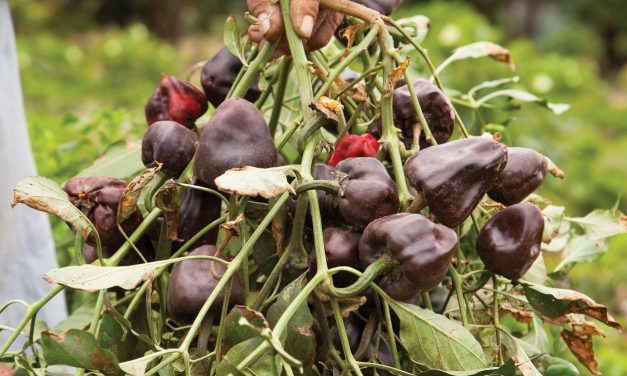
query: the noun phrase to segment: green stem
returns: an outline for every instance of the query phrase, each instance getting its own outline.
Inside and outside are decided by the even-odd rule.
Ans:
[[[462,321],[464,327],[467,327],[469,323],[468,318],[467,308],[465,298],[463,292],[463,288],[462,281],[461,277],[455,268],[451,265],[449,265],[449,272],[452,278],[454,287],[457,295],[459,310]]]
[[[345,58],[330,71],[326,80],[322,87],[318,91],[315,97],[316,100],[320,99],[328,91],[335,80],[344,70],[347,67],[365,50],[368,48],[379,32],[379,25],[375,24],[370,29],[368,33],[361,42],[353,47]]]
[[[396,344],[396,340],[392,324],[389,305],[387,299],[382,299],[383,303],[382,305],[385,322],[386,328],[387,333],[388,331],[389,342],[392,353],[393,360],[396,368],[401,369],[400,361]]]
[[[132,244],[136,243],[143,235],[153,221],[157,219],[162,212],[161,209],[155,208],[146,216],[142,222],[133,233],[129,238],[129,241],[125,242],[118,250],[113,256],[108,259],[107,264],[109,266],[113,266],[118,265],[131,248]]]
[[[499,320],[499,297],[497,292],[498,290],[498,280],[495,274],[492,279],[493,281],[493,286],[495,290],[493,294],[493,318],[495,327],[500,327]],[[496,335],[497,346],[498,354],[499,366],[503,364],[504,362],[502,350],[502,340],[500,331],[497,330]]]
[[[352,353],[345,328],[343,319],[342,315],[337,299],[331,297],[331,304],[335,319],[339,337],[345,357],[348,363],[353,370],[357,375],[363,375]]]
[[[322,190],[326,192],[334,195],[338,194],[340,190],[340,186],[337,181],[329,180],[314,180],[302,184],[298,186],[295,190],[297,195],[301,195],[301,194],[310,190]]]
[[[231,86],[227,94],[226,98],[230,98],[233,97],[233,92],[238,85],[238,84],[241,80],[244,74],[247,70],[250,63],[246,63],[248,64],[243,64]],[[247,60],[251,60],[255,58],[259,50],[259,45],[253,45],[251,49],[251,51],[247,59]]]
[[[276,42],[264,44],[259,50],[259,52],[255,58],[251,61],[247,68],[243,67],[245,71],[243,75],[232,91],[226,98],[239,97],[243,98],[246,94],[256,78],[258,77],[261,70],[269,60],[272,53],[278,43],[278,39]]]
[[[396,263],[395,258],[386,253],[366,268],[362,275],[356,282],[349,286],[341,288],[336,288],[330,285],[325,286],[328,290],[329,295],[340,298],[351,297],[357,295],[370,286],[371,282],[384,272],[393,268]]]
[[[426,305],[427,309],[433,310],[433,308],[429,293],[427,292],[423,292],[421,295],[422,300],[425,305]]]
[[[177,182],[177,185],[187,188],[194,189],[212,194],[220,198],[228,207],[229,201],[224,195],[217,191],[206,187],[195,185]]]
[[[280,117],[283,106],[283,101],[285,94],[290,71],[291,67],[291,61],[286,58],[280,68],[279,77],[278,82],[276,87],[276,91],[273,96],[273,103],[272,112],[268,124],[270,133],[273,137],[275,136],[277,127]]]

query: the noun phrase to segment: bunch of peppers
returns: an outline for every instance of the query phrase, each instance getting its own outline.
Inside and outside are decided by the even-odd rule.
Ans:
[[[272,53],[276,42],[254,47],[238,57],[225,47],[205,63],[199,76],[200,88],[187,81],[165,74],[144,107],[147,126],[141,145],[141,160],[149,170],[129,184],[115,177],[83,177],[70,180],[63,187],[70,200],[94,225],[81,250],[83,262],[96,264],[108,258],[121,266],[188,256],[161,269],[139,289],[115,292],[125,319],[133,316],[145,295],[150,323],[156,311],[161,326],[152,329],[151,352],[168,354],[145,362],[152,375],[182,357],[185,369],[212,374],[345,374],[384,375],[417,373],[429,370],[466,371],[477,362],[452,364],[434,359],[417,359],[404,331],[408,321],[399,306],[411,312],[430,311],[430,320],[449,320],[453,331],[491,325],[496,329],[481,358],[488,374],[514,375],[521,359],[499,335],[499,292],[517,285],[540,256],[545,220],[532,195],[544,180],[551,161],[533,149],[505,146],[495,134],[470,135],[436,75],[435,79],[412,77],[406,66],[392,70],[399,46],[408,33],[402,27],[389,35],[395,24],[377,12],[390,13],[399,2],[367,1],[360,5],[343,0],[322,2],[324,7],[346,12],[344,26],[355,32],[341,58],[333,60],[333,48],[305,53],[301,41],[288,29],[286,37],[292,54],[276,58]],[[216,179],[231,171],[245,171],[252,167],[267,171],[292,171],[286,181],[291,188],[269,196],[245,195],[223,188]],[[532,364],[547,374],[577,374],[571,363],[542,354]],[[149,176],[152,181],[141,188],[141,207],[128,212],[130,191]],[[300,109],[291,112],[285,92],[299,93]],[[347,65],[361,58],[362,72],[348,72]],[[120,364],[142,356],[131,353],[117,354]],[[490,314],[477,315],[480,305],[491,306]]]

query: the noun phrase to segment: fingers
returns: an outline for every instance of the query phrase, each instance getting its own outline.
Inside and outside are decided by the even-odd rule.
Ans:
[[[267,0],[247,0],[248,10],[259,20],[249,26],[248,33],[252,41],[256,43],[260,43],[264,39],[271,41],[276,40],[281,34],[283,30],[283,26],[280,9],[278,4],[272,4]]]
[[[307,49],[311,51],[324,47],[329,42],[335,31],[343,19],[343,15],[340,13],[326,9],[320,9],[318,16],[318,21],[315,26],[315,31],[307,43]]]
[[[318,0],[292,0],[291,5],[290,14],[292,23],[297,34],[302,38],[307,39],[311,37],[318,14],[319,2]]]

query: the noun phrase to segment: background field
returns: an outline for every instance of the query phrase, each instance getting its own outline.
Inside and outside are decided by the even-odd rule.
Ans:
[[[144,130],[143,107],[163,72],[185,77],[193,65],[212,56],[222,45],[221,27],[228,13],[243,19],[244,1],[189,0],[169,1],[134,1],[11,0],[11,5],[18,36],[19,59],[31,141],[40,174],[51,177],[60,183],[88,165],[114,141],[140,137]],[[399,17],[422,14],[433,20],[431,30],[424,43],[436,64],[444,60],[456,47],[476,41],[489,40],[502,44],[511,50],[522,85],[532,92],[553,102],[570,104],[573,108],[559,117],[541,107],[527,104],[505,125],[515,144],[533,147],[549,155],[567,174],[565,182],[549,178],[539,192],[559,205],[566,205],[571,216],[584,215],[595,208],[611,208],[626,192],[627,146],[627,9],[621,0],[544,1],[540,0],[413,1],[406,1],[395,15]],[[576,265],[569,283],[609,307],[624,325],[627,321],[627,235],[612,240],[609,252],[597,263]],[[442,75],[447,87],[464,91],[484,80],[512,76],[507,68],[488,59],[455,63]],[[627,339],[608,330],[608,339],[597,342],[600,368],[607,375],[624,375],[627,371]],[[53,222],[61,264],[69,262],[65,249],[73,240],[64,225]],[[490,112],[482,120],[463,113],[466,122],[477,132],[482,123],[503,123],[498,113]],[[75,308],[83,297],[70,295],[70,306]],[[623,212],[627,211],[627,199],[617,203]]]

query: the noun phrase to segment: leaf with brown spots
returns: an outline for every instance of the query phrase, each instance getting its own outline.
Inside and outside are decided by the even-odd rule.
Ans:
[[[107,375],[119,374],[118,360],[114,353],[106,349],[100,347],[92,334],[86,331],[75,329],[70,330],[57,334],[47,330],[42,333],[41,342],[42,352],[48,365],[64,365],[92,370],[98,370]]]
[[[594,318],[621,332],[621,325],[608,313],[608,309],[604,306],[595,302],[587,296],[576,291],[549,287],[533,284],[526,282],[521,282],[528,300],[532,307],[547,317],[555,320],[572,313],[581,314]]]
[[[531,323],[533,321],[534,315],[532,311],[526,309],[522,304],[518,305],[511,301],[504,301],[499,307],[499,315],[503,316],[509,313],[516,321],[527,324]]]
[[[163,211],[166,226],[167,238],[168,240],[173,241],[179,240],[177,232],[179,219],[178,188],[177,183],[171,179],[164,183],[155,196],[155,206]]]
[[[161,163],[156,167],[149,169],[133,179],[125,188],[120,199],[117,212],[117,224],[121,224],[125,220],[129,218],[138,210],[137,203],[140,197],[142,191],[153,179],[157,172],[159,172],[161,168]]]
[[[595,375],[601,375],[601,374],[598,368],[598,364],[594,356],[594,352],[592,338],[594,336],[600,336],[604,337],[605,333],[599,329],[592,322],[586,322],[581,325],[573,325],[573,330],[562,330],[561,335],[564,341],[574,355],[589,371]]]
[[[15,187],[12,205],[13,208],[18,204],[24,204],[34,209],[54,215],[66,222],[79,234],[86,238],[92,230],[92,225],[85,215],[75,206],[69,201],[67,193],[52,180],[44,177],[36,176],[25,178],[19,181]]]

